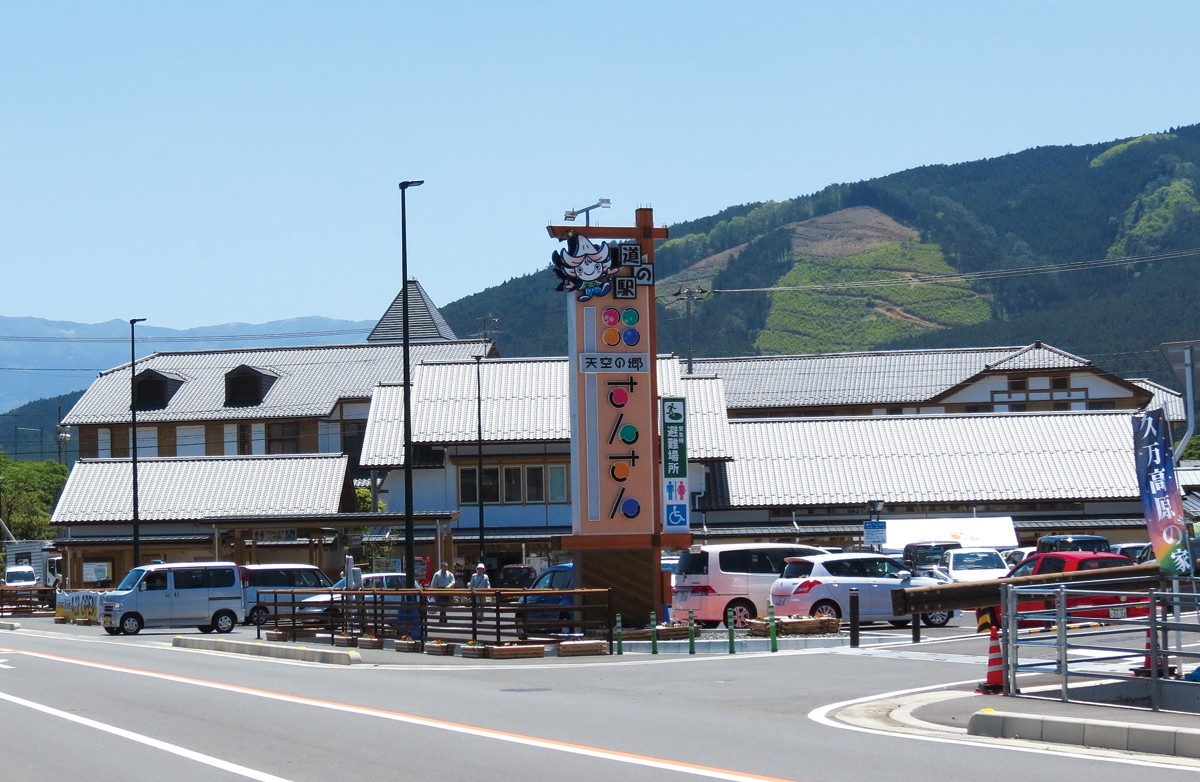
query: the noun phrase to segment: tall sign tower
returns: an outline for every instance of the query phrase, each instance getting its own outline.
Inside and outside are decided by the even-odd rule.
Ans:
[[[669,601],[660,564],[662,547],[683,548],[692,542],[686,527],[663,532],[661,440],[656,421],[659,406],[656,363],[654,241],[667,238],[666,228],[654,228],[652,209],[637,209],[634,227],[548,226],[549,234],[566,245],[551,255],[560,290],[569,294],[568,315],[572,428],[572,534],[559,540],[558,548],[575,552],[577,587],[613,589],[614,608],[626,623],[642,623]]]

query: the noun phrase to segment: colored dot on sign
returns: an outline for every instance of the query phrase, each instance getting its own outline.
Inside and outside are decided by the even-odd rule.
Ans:
[[[602,313],[602,320],[605,325],[610,326],[616,326],[621,320],[621,315],[616,308],[610,308],[605,309]]]
[[[634,326],[640,321],[640,314],[637,309],[627,308],[621,314],[621,321],[627,326]]]
[[[605,330],[604,330],[602,338],[604,343],[609,347],[613,347],[621,343],[621,331],[615,328],[610,328]]]
[[[640,332],[635,328],[626,328],[622,334],[622,341],[629,346],[634,346],[638,344],[640,340]]]
[[[631,475],[631,466],[626,462],[616,462],[610,469],[610,474],[616,481],[625,481]]]
[[[640,502],[633,498],[627,498],[621,504],[621,513],[627,518],[633,519],[640,514]]]
[[[629,402],[629,395],[627,390],[623,388],[613,388],[609,394],[609,400],[611,405],[618,408],[624,407]]]
[[[632,445],[637,441],[639,434],[638,428],[632,424],[625,424],[620,430],[620,440],[627,445]]]

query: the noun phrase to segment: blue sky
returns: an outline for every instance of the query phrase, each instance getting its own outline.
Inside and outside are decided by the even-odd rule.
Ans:
[[[544,267],[556,246],[544,229],[566,211],[610,197],[614,208],[592,212],[593,224],[632,225],[634,208],[651,206],[660,225],[698,218],[735,204],[788,198],[925,164],[963,162],[1048,145],[1093,143],[1200,122],[1193,75],[1200,5],[1192,2],[814,3],[616,2],[599,3],[367,2],[0,3],[0,265],[4,270],[0,314],[88,322],[147,317],[148,324],[178,328],[315,315],[374,321],[400,289],[400,180],[425,179],[408,197],[409,270],[440,305]]]

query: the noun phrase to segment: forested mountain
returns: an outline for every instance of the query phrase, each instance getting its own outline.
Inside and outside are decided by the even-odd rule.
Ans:
[[[832,185],[819,192],[785,201],[732,206],[718,215],[670,226],[670,237],[657,250],[660,351],[709,356],[1029,343],[1039,339],[1092,359],[1124,375],[1150,375],[1174,385],[1156,351],[1160,342],[1200,337],[1200,312],[1190,299],[1200,253],[1200,242],[1200,125],[1135,138],[1082,146],[1043,147],[984,161],[922,167],[863,182]],[[566,352],[565,302],[548,267],[444,306],[442,311],[459,336],[493,333],[504,356],[560,355]],[[1030,273],[1060,264],[1078,264],[1079,270]]]

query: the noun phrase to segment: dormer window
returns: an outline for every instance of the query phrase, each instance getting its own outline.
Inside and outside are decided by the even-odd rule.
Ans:
[[[260,405],[278,376],[249,366],[241,366],[227,373],[225,377],[225,407],[241,407]]]
[[[138,374],[134,382],[136,410],[160,410],[165,408],[175,393],[182,386],[184,379],[178,376],[153,370],[145,370]]]

